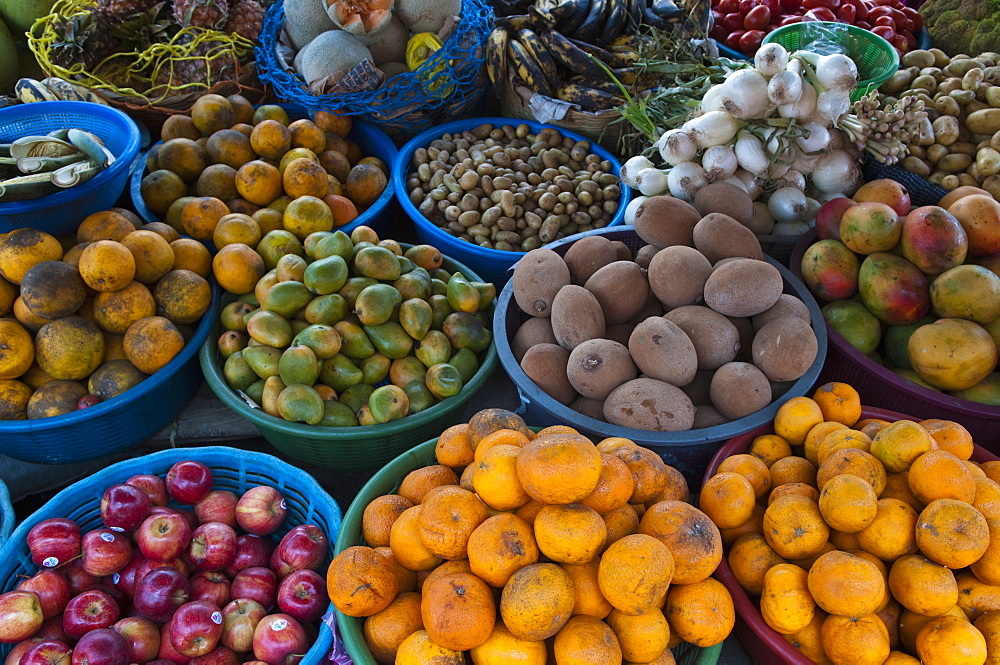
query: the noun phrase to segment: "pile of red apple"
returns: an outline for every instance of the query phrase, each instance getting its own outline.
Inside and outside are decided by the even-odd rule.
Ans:
[[[313,523],[294,527],[276,545],[267,537],[279,530],[286,516],[286,503],[276,488],[257,485],[240,496],[225,490],[212,490],[213,473],[201,462],[185,461],[176,463],[164,478],[142,474],[107,489],[101,498],[100,515],[104,526],[82,534],[80,525],[68,519],[57,518],[40,521],[26,536],[32,561],[42,569],[0,597],[0,643],[16,643],[3,665],[174,665],[238,665],[245,662],[290,665],[297,663],[315,640],[316,626],[329,604],[325,581],[319,574],[328,550],[328,536]],[[168,497],[194,510],[167,507]]]

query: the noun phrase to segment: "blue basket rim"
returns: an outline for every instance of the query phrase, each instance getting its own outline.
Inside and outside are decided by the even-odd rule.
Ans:
[[[9,491],[6,484],[0,479],[0,548],[2,548],[12,532],[15,526],[16,520],[10,497]]]
[[[70,426],[84,426],[112,410],[127,406],[131,401],[158,389],[167,381],[167,377],[172,376],[182,369],[187,362],[195,357],[212,329],[214,319],[218,316],[222,295],[222,291],[211,275],[208,280],[212,289],[211,301],[194,334],[177,355],[161,369],[130,389],[110,399],[88,408],[57,416],[37,419],[0,421],[0,435],[29,435],[34,432]]]
[[[593,419],[558,402],[546,394],[526,375],[513,355],[506,329],[506,320],[509,309],[518,306],[513,298],[513,281],[509,280],[499,296],[494,316],[494,337],[502,367],[509,375],[522,399],[536,404],[563,422],[575,422],[587,432],[595,432],[608,437],[623,436],[642,442],[641,445],[684,446],[720,442],[772,420],[780,406],[797,394],[807,391],[816,381],[824,364],[828,346],[825,322],[818,303],[802,282],[787,268],[765,253],[764,259],[779,271],[785,284],[791,287],[809,310],[811,323],[818,343],[816,359],[804,375],[798,379],[786,393],[755,413],[740,419],[711,427],[684,431],[666,432],[628,428]],[[635,233],[632,225],[597,229],[551,243],[550,248],[568,245],[585,236],[629,232]]]
[[[611,162],[613,175],[620,176],[621,164],[612,153],[596,142],[576,132],[536,121],[498,117],[479,117],[445,123],[424,131],[408,141],[399,151],[392,166],[392,185],[398,193],[397,198],[405,212],[417,226],[437,237],[443,237],[455,243],[461,243],[466,252],[473,256],[492,259],[509,258],[515,261],[526,253],[522,251],[508,251],[482,247],[461,240],[444,232],[423,216],[409,198],[406,188],[410,158],[418,148],[425,147],[446,133],[468,130],[483,124],[492,124],[496,126],[526,124],[534,133],[547,128],[560,132],[563,136],[590,143],[592,152]],[[631,189],[622,183],[618,209],[606,228],[620,227],[624,220],[626,209],[632,195]],[[569,238],[577,238],[576,234]],[[550,247],[551,243],[544,246]]]
[[[131,199],[137,213],[147,223],[161,221],[146,206],[141,195],[141,184],[146,174],[145,161],[150,151],[162,144],[163,140],[158,140],[140,153],[136,160],[136,167],[131,171],[129,187]],[[379,198],[356,218],[349,223],[334,230],[342,230],[348,232],[361,225],[366,224],[385,210],[394,195],[392,178],[387,178],[387,184]],[[390,168],[399,152],[392,140],[376,124],[354,117],[352,121],[352,128],[348,135],[350,139],[357,125],[360,134],[369,134],[379,143],[384,145],[393,158],[386,163]],[[301,104],[275,104],[287,110],[290,116],[294,114],[301,115],[300,119],[313,118],[315,114]]]
[[[27,201],[0,203],[0,215],[10,215],[33,212],[41,209],[68,204],[101,188],[122,171],[131,169],[139,152],[140,142],[140,132],[136,123],[126,114],[115,108],[91,102],[73,101],[47,101],[28,104],[22,104],[0,109],[0,125],[6,121],[50,113],[64,113],[85,116],[94,116],[107,115],[114,118],[123,125],[129,136],[125,148],[112,165],[86,182],[40,198]]]

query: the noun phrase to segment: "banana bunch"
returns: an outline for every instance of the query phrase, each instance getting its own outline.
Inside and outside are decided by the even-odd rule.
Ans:
[[[86,88],[57,77],[50,77],[40,81],[29,78],[21,78],[15,83],[14,94],[21,103],[31,103],[45,101],[82,101],[108,105],[105,100]]]
[[[590,112],[611,109],[624,103],[621,92],[598,61],[611,70],[619,80],[635,79],[631,67],[637,57],[633,35],[648,10],[647,0],[536,0],[527,13],[499,18],[487,41],[486,70],[497,90],[512,72],[523,85],[540,94],[573,103]]]

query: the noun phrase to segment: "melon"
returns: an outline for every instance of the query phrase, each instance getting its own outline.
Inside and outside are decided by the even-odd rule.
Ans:
[[[25,36],[37,19],[50,14],[54,0],[0,0],[0,18],[11,33],[19,41],[23,41]]]
[[[448,16],[461,16],[461,0],[396,0],[394,11],[399,17],[412,34],[427,32],[438,33],[443,27]]]
[[[335,73],[351,69],[366,59],[373,59],[370,51],[357,37],[343,30],[334,29],[320,34],[298,53],[295,59],[295,67],[308,83],[328,77]]]
[[[392,15],[393,0],[325,0],[329,17],[337,26],[355,35],[374,34],[382,30],[387,26]]]
[[[409,36],[407,29],[398,17],[393,16],[385,27],[377,32],[358,36],[361,42],[367,46],[373,58],[375,65],[379,66],[387,62],[404,62],[406,58],[406,49]]]
[[[285,29],[292,43],[296,50],[301,50],[321,34],[337,28],[326,12],[324,0],[285,0],[284,4],[285,16]]]

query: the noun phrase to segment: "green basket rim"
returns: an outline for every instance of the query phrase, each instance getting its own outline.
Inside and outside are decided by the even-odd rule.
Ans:
[[[448,398],[421,412],[396,420],[375,425],[347,427],[328,427],[285,421],[248,406],[225,382],[220,364],[217,360],[217,342],[222,323],[216,318],[214,325],[199,352],[199,359],[204,376],[213,393],[231,409],[251,421],[260,431],[313,440],[346,441],[357,442],[371,440],[380,440],[389,435],[404,434],[409,430],[431,422],[446,412],[459,407],[469,400],[485,383],[492,374],[499,362],[495,339],[491,343],[475,374],[457,395]],[[445,255],[443,266],[453,267],[472,281],[482,281],[478,275],[463,264]],[[223,306],[240,297],[233,294],[227,294],[222,301]],[[405,249],[413,247],[411,243],[398,243]],[[495,302],[488,307],[491,314],[495,309]]]

